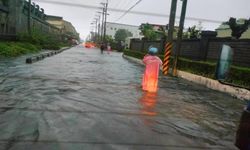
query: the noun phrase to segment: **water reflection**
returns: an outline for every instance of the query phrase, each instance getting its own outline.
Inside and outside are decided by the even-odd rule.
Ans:
[[[142,96],[139,101],[139,102],[142,106],[142,114],[150,116],[154,116],[158,114],[157,113],[155,110],[155,106],[157,101],[157,93],[144,92]]]

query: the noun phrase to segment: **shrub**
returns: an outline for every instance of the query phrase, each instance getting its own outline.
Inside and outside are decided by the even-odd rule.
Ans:
[[[250,69],[248,68],[239,67],[235,66],[232,66],[230,69],[229,74],[226,80],[226,82],[229,82],[237,85],[241,85],[247,88],[250,88]]]
[[[126,55],[140,59],[144,59],[143,58],[145,54],[145,53],[138,52],[129,50],[124,50],[123,54],[124,53]]]
[[[18,56],[22,54],[32,53],[34,52],[38,52],[40,49],[40,47],[35,45],[33,45],[29,43],[13,42],[0,42],[0,56],[9,57],[14,57]]]
[[[63,43],[60,41],[58,36],[54,34],[48,34],[38,31],[40,30],[34,29],[32,32],[31,36],[27,33],[19,33],[18,36],[18,40],[22,42],[29,43],[36,45],[41,45],[39,46],[43,49],[46,49],[57,50],[61,48],[61,46],[59,46]]]

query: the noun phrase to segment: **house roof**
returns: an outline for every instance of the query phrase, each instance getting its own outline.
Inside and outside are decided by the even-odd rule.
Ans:
[[[47,15],[46,14],[46,18],[49,19],[63,19],[63,17],[59,16]]]

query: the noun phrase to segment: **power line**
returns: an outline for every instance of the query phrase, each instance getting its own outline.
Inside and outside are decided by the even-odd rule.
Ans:
[[[119,3],[113,8],[115,8],[119,9],[123,6],[124,2],[123,0],[119,0]]]
[[[43,0],[34,0],[32,1],[43,3],[45,3],[57,5],[61,5],[71,7],[76,7],[90,9],[100,9],[100,7],[91,5],[77,4],[68,3],[55,1]],[[129,11],[128,13],[132,14],[141,15],[152,16],[166,18],[166,17],[169,18],[169,15],[160,14],[147,12],[135,11]],[[193,21],[197,21],[208,22],[213,23],[220,24],[224,21],[222,21],[207,19],[192,17],[186,17],[186,20]],[[109,11],[118,12],[123,13],[128,11],[126,10],[122,10],[114,8],[109,8]],[[180,18],[178,15],[176,18]]]
[[[125,4],[127,5],[124,5],[124,8],[128,9],[134,1],[133,0],[131,1],[131,0],[126,2],[129,2]]]
[[[115,22],[118,21],[123,17],[129,12],[143,0],[138,0],[135,4],[128,9],[125,13],[118,18]]]

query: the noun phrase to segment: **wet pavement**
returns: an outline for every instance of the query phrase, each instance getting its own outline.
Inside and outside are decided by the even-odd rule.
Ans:
[[[234,149],[235,134],[244,103],[226,94],[214,91],[178,78],[160,76],[159,89],[157,94],[146,93],[141,91],[140,85],[143,67],[123,58],[121,53],[101,54],[98,49],[88,49],[78,46],[30,65],[25,63],[25,57],[9,60],[0,60],[0,150],[84,150],[125,150],[130,149],[155,150],[216,149]]]

